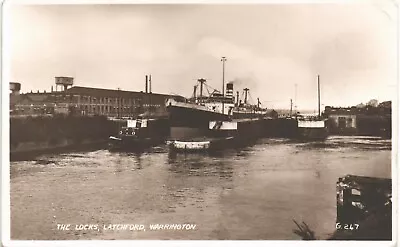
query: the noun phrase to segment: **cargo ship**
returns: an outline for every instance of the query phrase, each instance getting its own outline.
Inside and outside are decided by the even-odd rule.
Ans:
[[[267,112],[267,108],[261,108],[259,99],[257,99],[257,105],[252,105],[248,103],[249,91],[248,87],[244,89],[244,101],[239,100],[239,94],[237,91],[237,97],[233,97],[233,82],[226,83],[226,94],[220,92],[215,90],[208,95],[210,96],[204,96],[203,92],[206,86],[206,79],[200,78],[194,88],[193,97],[183,100],[179,100],[171,98],[166,101],[166,108],[169,114],[171,129],[171,138],[176,138],[180,139],[185,138],[190,138],[207,135],[209,131],[209,125],[211,121],[233,121],[241,119],[257,119],[266,116]],[[200,95],[196,94],[197,88],[200,88]]]

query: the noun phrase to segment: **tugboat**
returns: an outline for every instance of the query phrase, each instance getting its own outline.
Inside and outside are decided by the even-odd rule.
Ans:
[[[322,141],[327,138],[329,134],[327,126],[327,120],[321,115],[320,110],[320,87],[319,74],[318,77],[318,116],[305,116],[296,114],[297,126],[297,138],[301,140],[308,141]]]
[[[139,150],[150,147],[156,145],[164,143],[169,134],[169,122],[168,118],[146,118],[141,115],[139,117],[133,120],[127,120],[127,124],[126,127],[121,127],[118,135],[109,137],[109,150]]]
[[[170,131],[170,122],[167,114],[163,111],[156,112],[151,105],[151,100],[152,95],[151,86],[151,75],[146,75],[145,91],[151,106],[145,110],[143,106],[143,101],[140,101],[140,112],[143,112],[135,119],[130,119],[126,120],[126,126],[120,127],[117,135],[109,137],[109,150],[124,150],[128,151],[137,150],[142,150],[156,145],[163,144],[169,135]],[[174,97],[179,99],[180,97]]]

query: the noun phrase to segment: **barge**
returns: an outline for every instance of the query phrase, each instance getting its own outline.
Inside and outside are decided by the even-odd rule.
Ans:
[[[322,141],[326,139],[327,139],[328,135],[327,120],[316,117],[306,118],[308,117],[301,117],[297,119],[297,138],[301,140],[310,141]]]
[[[318,116],[308,116],[296,115],[295,117],[297,121],[297,138],[304,141],[322,141],[328,138],[329,133],[327,125],[327,120],[321,115],[320,104],[320,84],[319,75],[317,76],[318,84]]]

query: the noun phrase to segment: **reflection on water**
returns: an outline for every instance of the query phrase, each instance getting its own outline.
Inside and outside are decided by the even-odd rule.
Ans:
[[[101,221],[113,222],[116,215],[107,217],[105,212],[118,212],[118,223],[141,219],[145,223],[179,223],[190,222],[198,225],[199,230],[184,234],[170,231],[148,232],[136,236],[137,238],[152,239],[298,239],[296,235],[292,233],[293,225],[292,219],[303,220],[314,229],[319,236],[325,236],[334,231],[336,214],[335,187],[338,177],[349,174],[384,177],[391,177],[390,155],[391,141],[378,138],[362,137],[333,137],[323,142],[300,143],[285,139],[261,139],[251,146],[210,154],[172,154],[164,144],[139,153],[110,152],[106,150],[41,156],[36,161],[11,162],[11,182],[17,185],[24,179],[29,179],[33,183],[45,183],[46,174],[54,178],[60,177],[69,184],[77,183],[76,190],[70,194],[61,186],[53,186],[51,194],[42,200],[56,200],[50,196],[62,193],[79,205],[79,209],[84,211],[88,201],[101,201],[101,210],[96,207],[87,206],[87,211],[94,215],[102,215]],[[69,208],[65,205],[67,211],[72,214],[78,208]],[[81,223],[88,219],[73,219]],[[25,210],[36,205],[31,203]],[[85,186],[78,186],[84,180]],[[129,240],[133,237],[123,236]],[[93,189],[93,195],[88,194]]]

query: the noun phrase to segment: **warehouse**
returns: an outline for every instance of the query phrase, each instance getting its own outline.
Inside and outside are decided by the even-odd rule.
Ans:
[[[38,115],[59,113],[62,114],[85,115],[103,115],[109,117],[133,117],[145,112],[156,112],[161,114],[166,113],[165,108],[165,102],[168,97],[180,98],[184,98],[180,96],[173,96],[165,94],[160,94],[149,92],[139,92],[118,90],[94,88],[77,86],[67,87],[72,84],[70,77],[56,77],[56,86],[61,85],[65,87],[60,91],[53,91],[53,87],[50,92],[33,92],[22,94],[19,93],[20,87],[10,93],[10,115]],[[65,82],[60,82],[60,78],[64,78]]]

